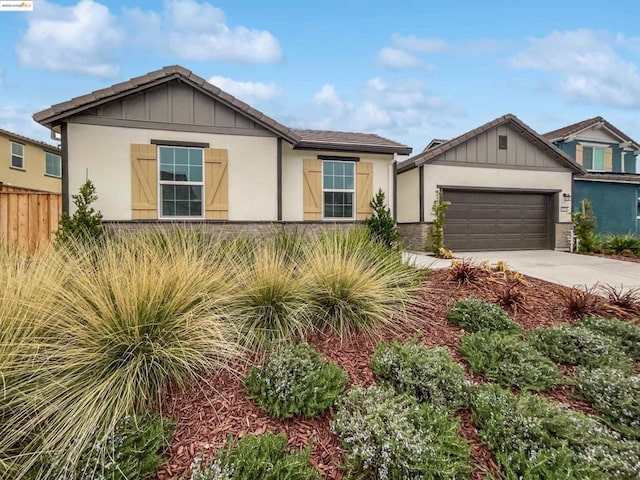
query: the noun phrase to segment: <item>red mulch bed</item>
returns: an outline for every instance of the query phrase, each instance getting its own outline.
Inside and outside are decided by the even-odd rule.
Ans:
[[[188,478],[190,465],[194,457],[201,453],[211,457],[230,435],[238,436],[269,431],[287,433],[291,447],[301,447],[313,441],[312,462],[326,479],[342,479],[344,474],[340,467],[342,457],[338,439],[329,431],[330,411],[316,419],[308,420],[302,419],[278,420],[271,418],[246,397],[242,384],[242,379],[251,360],[234,365],[235,373],[221,372],[212,375],[207,382],[194,385],[187,391],[170,395],[162,415],[178,420],[172,444],[165,456],[166,464],[157,471],[156,480]],[[450,280],[446,271],[430,271],[422,289],[407,310],[407,321],[400,331],[382,333],[381,340],[395,339],[406,340],[420,332],[423,343],[430,345],[442,345],[448,347],[454,359],[464,364],[469,378],[477,383],[483,380],[480,376],[470,374],[464,361],[460,360],[456,348],[462,333],[459,328],[448,324],[444,315],[457,299],[473,295],[490,301],[495,300],[496,292],[507,282],[506,273],[483,273],[481,281],[475,285],[460,286]],[[526,310],[510,311],[511,316],[527,330],[541,326],[549,326],[573,320],[563,307],[561,293],[564,287],[528,277],[522,277],[521,290],[524,294]],[[375,380],[369,362],[378,340],[357,335],[344,339],[331,335],[315,338],[311,342],[325,358],[337,363],[348,372],[351,384],[371,385]],[[487,472],[496,473],[498,468],[493,454],[480,439],[471,421],[470,410],[458,412],[461,423],[461,434],[472,446],[472,458],[475,469],[472,478],[481,480]],[[562,385],[543,396],[563,402],[588,413],[594,413],[589,404],[575,400],[571,387]]]
[[[595,256],[612,259],[631,262],[638,263],[640,263],[640,257],[632,257],[620,255],[612,254],[592,254]]]

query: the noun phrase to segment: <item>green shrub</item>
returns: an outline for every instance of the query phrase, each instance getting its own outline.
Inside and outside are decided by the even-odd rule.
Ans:
[[[401,343],[394,341],[390,343],[380,343],[377,347],[371,360],[372,369],[382,383],[391,387],[397,392],[410,394],[414,396],[421,402],[426,402],[449,409],[456,410],[464,407],[468,404],[469,386],[464,374],[463,368],[452,360],[447,349],[443,347],[428,347],[416,341]]]
[[[586,328],[578,327],[573,327],[569,325],[560,325],[555,327],[539,328],[530,332],[530,343],[538,350],[558,362],[590,368],[597,368],[603,366],[610,366],[629,371],[632,367],[632,361],[623,353],[619,342]]]
[[[502,309],[496,305],[474,297],[470,297],[465,299],[457,301],[453,307],[447,311],[446,316],[448,322],[462,327],[472,332],[476,332],[484,330],[519,333],[523,330],[520,325],[509,318],[508,314]]]
[[[348,378],[347,373],[335,364],[326,361],[307,343],[283,345],[272,352],[263,368],[251,367],[245,380],[245,386],[252,398],[256,400],[262,409],[275,417],[284,418],[300,415],[307,417],[315,417],[334,404],[344,391]]]
[[[504,471],[504,479],[569,479],[573,480],[592,479],[600,480],[637,478],[640,473],[640,442],[622,441],[617,433],[609,430],[594,419],[574,410],[563,404],[549,401],[539,396],[526,393],[516,395],[495,385],[486,385],[480,388],[473,401],[473,418],[480,436],[495,453]]]
[[[315,323],[320,330],[330,330],[341,336],[356,332],[379,333],[383,327],[393,327],[406,320],[403,314],[406,305],[418,289],[422,275],[418,270],[403,264],[401,254],[369,239],[367,230],[355,230],[347,232],[332,232],[319,237],[305,257],[300,267],[303,282],[309,290],[311,307]]]
[[[610,369],[597,369],[590,371],[581,369],[576,380],[577,391],[583,398],[591,402],[596,410],[616,429],[628,436],[636,439],[640,438],[640,376],[627,374],[618,370]]]
[[[640,238],[635,235],[629,233],[627,234],[613,234],[605,237],[603,244],[604,250],[608,253],[612,253],[622,255],[626,252],[630,252],[634,255],[640,255]]]
[[[429,242],[428,249],[438,257],[442,252],[446,252],[444,233],[444,226],[446,211],[451,202],[444,200],[443,193],[441,189],[436,190],[436,198],[432,206],[432,212],[433,222],[429,229]]]
[[[522,389],[545,390],[552,388],[559,382],[560,375],[556,366],[547,358],[541,354],[518,336],[506,334],[502,332],[491,332],[487,330],[465,336],[460,340],[459,350],[463,358],[468,361],[473,371],[481,374],[489,380],[494,381],[502,385],[515,386]]]
[[[391,248],[395,246],[400,236],[396,223],[392,216],[390,211],[385,202],[385,194],[380,188],[373,198],[370,203],[372,210],[372,216],[366,219],[365,223],[373,240]]]
[[[217,458],[214,462],[208,465],[203,465],[198,459],[192,466],[191,480],[320,480],[321,476],[313,467],[310,462],[311,447],[297,451],[289,450],[286,435],[267,432],[262,434],[246,436],[237,441],[230,437],[218,453]]]
[[[83,245],[89,245],[102,242],[105,236],[105,232],[102,223],[102,214],[89,205],[97,200],[96,189],[91,181],[87,180],[81,187],[78,194],[72,195],[72,200],[76,207],[75,212],[71,216],[64,211],[59,222],[59,227],[55,235],[55,242],[60,245],[72,246]]]
[[[635,325],[628,321],[623,321],[615,319],[609,319],[594,317],[586,317],[577,322],[577,326],[588,329],[594,332],[608,337],[617,342],[619,342],[624,352],[636,361],[640,361],[640,325]]]
[[[392,390],[374,386],[367,389],[355,385],[345,397],[331,424],[332,431],[337,434],[341,442],[346,469],[353,478],[364,478],[400,480],[410,478],[433,479],[466,479],[471,471],[469,444],[458,435],[459,421],[443,410],[426,403],[419,404],[413,396],[395,394]]]
[[[582,253],[590,253],[599,252],[602,247],[602,239],[596,233],[597,222],[590,202],[586,199],[582,199],[580,203],[580,210],[572,213],[573,227],[577,245],[577,252]]]

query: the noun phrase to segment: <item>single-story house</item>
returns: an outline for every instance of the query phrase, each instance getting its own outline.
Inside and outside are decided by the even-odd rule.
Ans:
[[[507,114],[451,140],[431,142],[424,151],[402,162],[397,168],[398,222],[402,237],[409,248],[425,249],[428,239],[428,232],[433,220],[431,209],[441,191],[445,200],[451,202],[445,214],[444,236],[446,247],[456,251],[543,249],[565,249],[569,247],[569,233],[572,227],[571,214],[572,182],[573,175],[586,173],[569,155],[557,148],[515,116]]]
[[[95,206],[113,228],[135,229],[142,224],[192,221],[205,223],[215,230],[225,226],[226,231],[264,231],[273,222],[298,222],[308,224],[342,224],[365,219],[372,213],[369,203],[375,191],[382,189],[391,208],[395,209],[395,172],[397,156],[411,154],[410,147],[373,134],[293,129],[285,126],[180,66],[170,66],[55,105],[34,115],[36,122],[61,133],[64,209],[74,211],[69,199],[89,177],[95,184],[98,198]]]
[[[640,144],[618,129],[602,117],[597,116],[547,133],[543,136],[573,158],[579,164],[583,166],[587,173],[574,178],[573,209],[580,210],[582,199],[588,199],[592,205],[598,224],[598,230],[602,233],[632,233],[640,235],[640,175],[637,170],[637,156],[640,152]]]

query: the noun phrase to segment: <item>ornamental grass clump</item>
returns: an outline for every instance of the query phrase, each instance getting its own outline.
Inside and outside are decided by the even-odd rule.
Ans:
[[[619,343],[622,349],[625,353],[636,361],[640,361],[640,326],[627,321],[595,317],[586,317],[575,324],[581,328],[585,328],[594,332],[605,336]]]
[[[492,332],[485,330],[472,334],[463,336],[459,345],[460,354],[470,365],[473,372],[481,374],[487,379],[506,386],[514,386],[524,390],[534,390],[543,391],[554,387],[560,381],[560,374],[556,366],[547,358],[531,346],[519,336],[506,334],[502,332]]]
[[[453,361],[447,349],[443,347],[429,347],[416,341],[412,341],[404,343],[394,341],[390,343],[380,343],[376,348],[371,360],[371,365],[374,372],[383,385],[389,386],[399,393],[405,393],[415,396],[419,402],[425,402],[454,411],[465,407],[468,403],[470,386],[466,379],[462,366]]]
[[[208,463],[198,459],[192,464],[190,480],[321,480],[319,472],[310,463],[311,449],[310,445],[300,450],[289,449],[285,434],[275,434],[268,432],[262,434],[245,436],[238,440],[230,437],[225,444],[218,452],[216,460]]]
[[[144,238],[132,237],[126,242],[113,242],[94,250],[75,249],[72,254],[59,251],[56,265],[61,264],[62,287],[56,290],[55,306],[39,323],[46,326],[46,335],[38,336],[33,355],[21,358],[7,375],[23,375],[16,397],[4,416],[0,434],[0,451],[17,447],[25,469],[36,463],[44,451],[55,459],[56,464],[42,475],[43,480],[49,478],[57,467],[69,472],[77,471],[82,453],[92,442],[104,442],[122,418],[134,413],[143,413],[152,405],[160,405],[169,386],[181,387],[223,366],[239,352],[233,325],[218,313],[229,301],[224,274],[209,267],[194,249],[169,242],[169,250],[159,249]]]
[[[576,386],[578,394],[587,401],[591,402],[593,406],[604,419],[614,428],[630,438],[640,439],[640,375],[632,375],[613,369],[601,369],[589,370],[581,369],[576,379]]]
[[[466,441],[458,435],[460,424],[456,418],[442,409],[426,403],[421,404],[411,395],[397,395],[393,390],[377,386],[366,388],[356,385],[346,395],[330,426],[341,442],[346,470],[350,478],[390,479],[397,480],[413,478],[430,479],[458,479],[467,478],[471,472],[470,448]]]
[[[633,362],[624,352],[619,341],[598,333],[590,329],[578,326],[565,325],[546,328],[537,328],[530,332],[530,343],[538,350],[557,362],[589,368],[598,368],[604,366],[609,366],[629,372],[633,367]]]
[[[264,367],[251,367],[245,380],[245,386],[252,399],[256,400],[261,408],[276,418],[287,418],[297,415],[313,418],[335,404],[344,391],[348,378],[347,373],[337,365],[326,361],[307,343],[298,344],[286,344],[278,347],[270,353]]]
[[[506,333],[518,333],[522,332],[522,327],[517,323],[510,319],[507,313],[501,308],[496,305],[475,297],[469,297],[458,301],[447,311],[446,316],[449,323],[460,326],[472,332],[478,332],[482,330],[498,331]]]
[[[308,288],[301,280],[286,253],[271,246],[258,247],[249,261],[239,258],[235,261],[232,298],[230,306],[230,313],[241,334],[241,340],[247,347],[258,350],[266,350],[273,342],[302,340],[314,330],[311,317]]]
[[[366,231],[356,230],[352,232],[332,232],[319,237],[302,261],[300,272],[304,284],[308,289],[314,322],[318,329],[333,332],[341,336],[359,332],[378,334],[385,328],[392,328],[404,319],[404,311],[407,304],[418,289],[422,275],[418,270],[403,264],[400,253],[389,249],[384,245],[371,241]]]
[[[585,479],[606,480],[611,479],[622,480],[637,478],[640,474],[640,443],[621,439],[619,435],[593,418],[566,406],[526,392],[516,395],[495,385],[485,385],[479,389],[472,402],[472,416],[480,436],[496,453],[496,457],[503,470],[502,478],[515,479],[521,478],[538,480],[551,479],[581,480]]]

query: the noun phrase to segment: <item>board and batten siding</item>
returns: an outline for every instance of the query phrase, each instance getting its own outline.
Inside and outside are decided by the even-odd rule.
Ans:
[[[562,165],[547,152],[533,143],[525,136],[507,125],[502,125],[483,132],[459,145],[430,160],[430,164],[454,165],[459,164],[487,167],[495,167],[560,171],[566,170],[566,166]],[[507,136],[508,148],[504,149],[498,149],[498,136]]]
[[[228,150],[228,219],[232,221],[273,221],[277,219],[277,141],[275,137],[229,135],[208,133],[184,132],[70,123],[68,127],[69,149],[69,194],[75,194],[88,177],[94,182],[98,198],[94,207],[102,212],[105,220],[132,220],[132,201],[131,144],[149,144],[152,139],[161,140],[208,143],[211,148]],[[302,197],[301,193],[297,201],[301,207]]]
[[[282,156],[283,154],[282,169],[283,198],[282,204],[284,221],[305,221],[304,208],[304,159],[317,159],[319,155],[352,157],[357,155],[362,163],[370,163],[373,177],[371,196],[381,189],[385,192],[385,198],[389,207],[393,209],[393,154],[344,153],[310,150],[295,150],[291,144],[283,141]],[[364,208],[364,199],[361,203],[356,199],[357,203]]]

